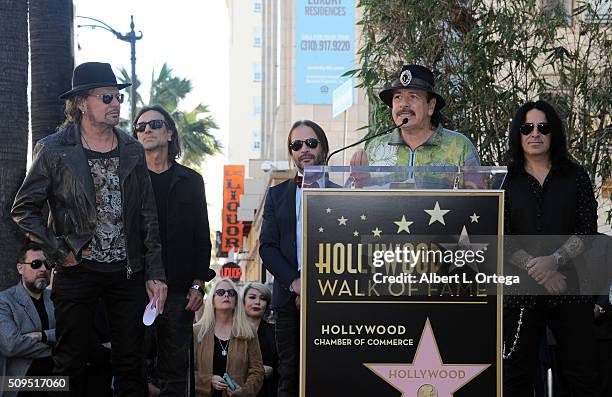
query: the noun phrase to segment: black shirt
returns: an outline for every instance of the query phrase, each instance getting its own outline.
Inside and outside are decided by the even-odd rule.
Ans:
[[[276,347],[276,341],[274,325],[262,320],[257,331],[262,357],[263,364],[272,367],[274,370],[272,376],[264,380],[262,387],[256,397],[273,397],[277,396],[278,382],[277,370],[278,366],[278,353]]]
[[[229,345],[230,341],[228,339],[227,341],[221,340],[214,334],[214,342],[213,365],[213,375],[217,375],[222,377],[226,371],[227,363],[227,355],[223,355],[222,351],[229,352]],[[212,397],[218,397],[222,396],[222,392],[213,388],[214,392]]]
[[[149,170],[157,208],[159,228],[160,238],[162,250],[162,259],[165,269],[168,265],[167,250],[166,251],[167,243],[167,215],[168,207],[167,203],[170,186],[174,172],[174,166],[172,166],[167,170],[158,174]]]
[[[510,235],[524,236],[536,244],[529,244],[529,254],[536,256],[550,255],[563,244],[569,235],[593,235],[597,233],[597,206],[590,179],[584,168],[572,162],[564,170],[552,167],[541,186],[536,178],[523,170],[509,174],[504,184],[505,194],[504,224],[505,234]],[[590,301],[589,296],[562,295],[552,298],[547,298],[549,303],[574,302],[583,302]],[[509,300],[513,305],[517,304],[530,306],[535,303],[534,296],[511,296]],[[547,236],[534,242],[534,235]],[[524,270],[521,280],[530,278]],[[559,235],[559,239],[550,237]]]
[[[51,376],[54,364],[51,356],[35,359],[33,360],[25,376]],[[38,299],[31,297],[31,298],[40,319],[42,332],[44,335],[44,331],[49,329],[49,322],[44,303],[44,299],[42,296]],[[21,392],[20,396],[30,396],[46,395],[46,393],[31,393],[29,394]]]

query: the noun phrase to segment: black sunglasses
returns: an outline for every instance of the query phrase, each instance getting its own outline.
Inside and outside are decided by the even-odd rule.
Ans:
[[[290,143],[289,148],[293,151],[297,151],[301,149],[305,142],[306,146],[312,149],[316,148],[320,142],[318,139],[314,138],[309,138],[303,141],[301,140],[294,140],[294,141]]]
[[[551,131],[551,126],[547,123],[537,123],[535,126],[537,127],[537,131],[544,135],[548,135]],[[520,126],[520,130],[521,134],[525,135],[529,135],[533,130],[534,127],[534,123],[525,123]]]
[[[220,288],[215,291],[215,293],[216,295],[222,297],[227,293],[229,297],[236,297],[237,295],[237,291],[234,289],[226,289]]]
[[[155,130],[160,128],[164,125],[166,124],[164,120],[158,119],[154,119],[156,120],[152,120],[145,122],[141,122],[134,124],[134,131],[137,132],[141,132],[145,131],[147,125],[150,125],[151,129]]]
[[[38,269],[42,266],[44,265],[47,270],[51,270],[54,266],[54,265],[45,260],[36,259],[31,262],[22,262],[22,264],[28,264],[30,265],[32,269]]]
[[[120,93],[114,94],[110,93],[107,93],[103,94],[92,94],[89,96],[93,96],[101,98],[103,103],[106,104],[110,104],[112,101],[115,97],[120,104],[124,102],[124,94]]]

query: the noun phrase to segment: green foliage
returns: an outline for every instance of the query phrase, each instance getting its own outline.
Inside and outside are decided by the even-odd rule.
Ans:
[[[178,110],[178,105],[192,90],[192,85],[189,79],[174,76],[170,67],[165,62],[156,77],[154,70],[151,77],[151,85],[148,104],[157,104],[162,106],[172,115],[177,127],[182,146],[182,155],[179,160],[182,164],[199,169],[201,163],[206,157],[220,152],[221,145],[211,132],[212,129],[219,129],[207,106],[201,103],[189,111]],[[142,108],[145,104],[138,90],[141,84],[137,78],[136,84],[137,92],[137,107]],[[121,75],[119,79],[123,82],[130,82],[129,75],[125,69],[120,68]]]
[[[179,102],[187,96],[192,90],[192,85],[190,80],[178,77],[172,75],[172,70],[165,62],[156,78],[155,71],[152,72],[150,93],[149,100],[149,104],[162,104],[168,112],[173,113],[177,108]]]
[[[580,0],[571,14],[562,8],[563,1],[519,0],[508,1],[502,0],[359,0],[363,15],[359,24],[363,32],[363,44],[359,51],[361,67],[351,72],[360,79],[360,85],[366,89],[371,105],[371,120],[369,131],[373,132],[389,124],[390,111],[378,98],[377,93],[397,76],[402,64],[417,63],[430,67],[436,76],[437,89],[447,100],[445,125],[469,136],[479,149],[483,165],[502,164],[507,142],[507,133],[511,118],[521,104],[539,97],[554,103],[566,121],[570,151],[599,184],[611,177],[612,85],[612,20],[596,13],[595,8],[606,2],[610,7],[610,0],[594,0],[595,6]]]

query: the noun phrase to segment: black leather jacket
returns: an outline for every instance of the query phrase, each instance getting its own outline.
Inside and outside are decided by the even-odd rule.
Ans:
[[[87,246],[94,234],[96,223],[96,209],[95,190],[86,155],[80,143],[80,127],[72,125],[40,140],[33,151],[33,162],[21,187],[16,196],[11,213],[14,220],[30,239],[41,244],[49,259],[57,264],[62,264],[65,256],[71,251],[79,258],[83,248]],[[138,272],[144,268],[146,280],[166,280],[162,263],[156,206],[143,149],[139,142],[120,130],[116,129],[119,148],[119,175],[122,199],[122,214],[127,247],[127,272]],[[42,209],[46,202],[49,206],[50,211],[48,226],[43,218]]]

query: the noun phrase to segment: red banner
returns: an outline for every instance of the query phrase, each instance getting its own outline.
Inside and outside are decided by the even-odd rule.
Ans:
[[[222,222],[222,235],[221,250],[218,254],[219,257],[227,257],[229,251],[233,248],[236,253],[241,250],[243,236],[242,223],[237,219],[240,196],[244,191],[244,165],[224,165],[224,180]]]

